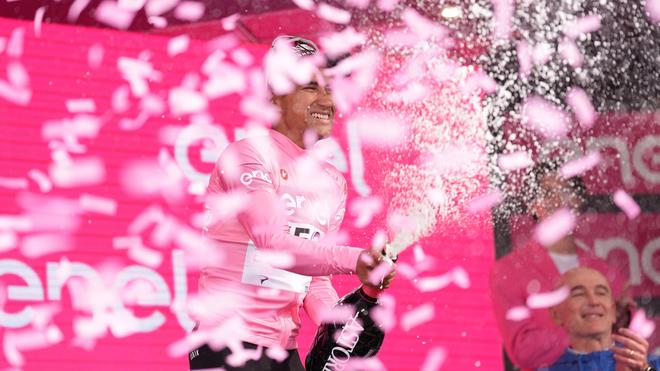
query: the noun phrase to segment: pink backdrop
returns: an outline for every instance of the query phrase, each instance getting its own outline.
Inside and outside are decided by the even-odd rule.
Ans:
[[[127,370],[131,369],[170,370],[187,368],[187,359],[168,357],[167,347],[184,336],[187,319],[176,304],[195,291],[195,272],[186,268],[180,255],[189,243],[182,237],[198,235],[201,212],[200,197],[188,191],[194,173],[208,174],[218,147],[223,147],[217,133],[188,137],[189,116],[172,116],[167,109],[167,92],[187,78],[191,84],[208,54],[207,44],[193,41],[185,53],[172,57],[166,53],[168,38],[156,36],[55,25],[43,25],[40,36],[35,36],[32,23],[1,19],[0,24],[0,52],[0,93],[0,252],[0,302],[3,312],[0,335],[6,345],[38,328],[39,324],[20,324],[18,314],[30,307],[40,314],[52,313],[52,324],[62,332],[62,338],[53,345],[23,352],[25,370]],[[428,302],[436,308],[434,320],[405,332],[398,325],[386,338],[380,358],[390,370],[419,370],[431,348],[443,347],[448,353],[443,370],[502,369],[501,346],[491,313],[487,287],[487,274],[494,257],[492,226],[486,218],[470,225],[468,232],[450,224],[420,242],[430,264],[423,277],[439,276],[461,266],[469,275],[469,288],[452,284],[442,290],[424,293],[417,291],[414,279],[399,278],[389,292],[396,300],[397,316]],[[136,317],[161,316],[164,322],[145,332],[125,336],[110,332],[93,344],[76,341],[75,322],[90,315],[78,309],[68,289],[59,290],[57,264],[71,267],[72,276],[88,267],[99,273],[107,287],[146,276],[160,294],[158,301],[141,305],[125,301]],[[118,57],[136,58],[147,50],[154,69],[163,72],[161,81],[148,81],[151,97],[141,100],[129,95],[126,110],[121,113],[118,89],[128,89],[117,68]],[[232,142],[245,119],[238,110],[239,97],[232,95],[209,101],[214,125]],[[69,143],[76,176],[88,174],[86,185],[67,186],[68,172],[51,166],[64,161],[49,149],[49,142]],[[377,194],[387,195],[382,186],[382,157],[379,151],[363,148],[365,180]],[[352,244],[366,246],[377,229],[385,227],[382,212],[368,228],[356,228],[350,212],[343,224]],[[117,238],[139,236],[156,261],[135,261]],[[349,158],[345,127],[339,124],[334,131],[347,164],[343,170],[351,187],[351,198],[357,198],[350,175],[356,164]],[[66,99],[92,98],[96,110],[86,115],[67,112]],[[300,347],[303,358],[315,330],[307,320],[300,336]],[[340,296],[358,284],[353,277],[335,277]],[[103,50],[103,60],[96,69],[87,62],[91,45]],[[109,208],[89,206],[90,196],[116,201],[116,212]],[[146,164],[176,167],[148,173],[126,172]],[[255,56],[263,54],[264,46],[240,45]],[[403,255],[400,262],[415,266],[412,252]],[[66,133],[81,132],[80,147]],[[23,66],[30,80],[26,85],[17,65]],[[8,350],[5,346],[0,365],[6,367]],[[50,190],[43,177],[59,182]],[[32,94],[29,103],[20,101],[27,90]],[[20,33],[24,30],[22,53],[17,43]],[[129,185],[143,184],[137,191]]]

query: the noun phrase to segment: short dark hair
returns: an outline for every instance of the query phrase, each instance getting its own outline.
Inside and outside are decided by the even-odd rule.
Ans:
[[[555,174],[560,175],[560,169],[565,162],[563,158],[559,157],[538,161],[525,175],[523,179],[523,185],[521,191],[524,204],[527,212],[531,212],[531,207],[534,202],[545,195],[546,191],[543,187],[543,180],[546,176]],[[574,176],[567,179],[569,190],[575,194],[581,201],[580,208],[585,201],[587,193],[585,184],[583,180],[580,176]]]

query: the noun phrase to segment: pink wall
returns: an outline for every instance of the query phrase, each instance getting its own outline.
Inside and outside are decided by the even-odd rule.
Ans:
[[[181,261],[171,258],[185,249],[177,239],[180,234],[167,235],[167,228],[197,233],[201,204],[199,197],[187,193],[188,179],[167,184],[163,171],[135,176],[129,183],[157,190],[151,195],[136,196],[123,186],[121,174],[129,165],[142,161],[157,165],[159,155],[176,159],[173,137],[181,139],[183,129],[189,122],[189,116],[175,117],[167,110],[167,92],[179,84],[189,72],[197,73],[208,54],[204,43],[192,41],[189,50],[175,57],[167,56],[167,38],[162,37],[56,25],[43,25],[39,37],[35,36],[32,23],[4,20],[0,21],[0,37],[9,40],[19,27],[25,31],[22,55],[11,56],[8,46],[0,56],[0,84],[0,241],[0,307],[6,313],[18,313],[29,305],[43,313],[53,308],[52,322],[63,334],[61,341],[50,346],[24,352],[26,370],[114,370],[119,369],[178,370],[186,367],[187,359],[168,357],[167,347],[185,335],[182,324],[170,308],[172,303],[195,291],[195,272],[189,268],[186,275],[175,275],[175,269],[182,267]],[[442,290],[426,293],[419,292],[410,279],[400,276],[389,292],[396,300],[396,314],[400,315],[424,303],[433,303],[436,318],[407,332],[398,326],[387,335],[380,358],[390,370],[419,370],[430,348],[441,347],[449,352],[444,370],[502,369],[501,346],[491,313],[487,287],[487,274],[494,256],[492,227],[487,217],[481,217],[466,230],[450,223],[420,242],[431,264],[419,277],[439,276],[459,266],[469,274],[470,288],[460,288],[453,284]],[[126,268],[142,265],[126,255],[126,250],[113,248],[113,238],[129,235],[130,227],[147,210],[161,210],[160,223],[174,220],[174,226],[162,228],[157,223],[133,234],[142,237],[143,244],[162,257],[162,262],[145,269],[163,279],[166,294],[161,305],[140,306],[125,304],[141,319],[159,310],[166,321],[153,331],[119,338],[109,333],[86,349],[76,344],[75,321],[90,314],[74,308],[69,291],[65,288],[57,299],[55,278],[46,276],[46,264],[61,262],[62,258],[85,264],[99,272],[108,286],[127,273]],[[99,161],[106,175],[101,179],[93,177],[88,185],[42,189],[29,172],[38,170],[50,178],[51,155],[44,129],[51,120],[72,120],[81,117],[67,111],[65,100],[75,98],[91,98],[97,109],[90,115],[98,119],[98,133],[79,140],[87,148],[70,156],[74,159],[93,158]],[[151,115],[138,129],[121,129],[121,120],[139,118],[140,100],[129,96],[130,107],[122,114],[113,109],[112,97],[118,88],[127,85],[117,70],[117,59],[122,56],[137,58],[142,51],[148,51],[154,68],[162,72],[162,80],[149,82],[152,101],[164,103],[164,113]],[[244,119],[237,108],[238,97],[233,95],[211,101],[209,108],[217,128],[222,129],[230,141],[235,139],[234,129],[242,126]],[[383,164],[383,152],[372,148],[363,148],[367,182],[378,196],[387,197],[389,191],[381,186],[388,164]],[[343,225],[352,243],[361,246],[368,244],[375,230],[385,228],[382,212],[367,229],[354,227],[355,218],[349,214]],[[11,86],[20,85],[20,74],[12,71],[17,62],[24,67],[29,76],[30,101],[25,105],[7,102]],[[116,201],[117,211],[110,214],[81,210],[80,199],[83,193]],[[208,173],[212,165],[202,159],[202,139],[184,151],[196,172]],[[6,287],[26,285],[24,278],[34,271],[41,289],[28,294],[30,300],[24,301],[15,293],[7,295]],[[36,330],[33,324],[17,328],[0,327],[0,337],[12,340]],[[102,46],[104,54],[100,68],[88,66],[88,52],[93,43]],[[300,336],[300,347],[303,358],[315,328],[307,321]],[[357,285],[353,277],[335,277],[336,287],[341,295]],[[334,130],[344,155],[348,159],[345,127],[341,124]],[[263,46],[243,45],[244,49],[258,56],[264,51]],[[416,265],[411,251],[401,257],[401,263]],[[19,262],[27,266],[18,269],[23,275],[17,275],[9,262]],[[21,227],[21,220],[31,220],[31,225]],[[348,161],[347,180],[354,164]],[[0,356],[0,366],[6,366],[8,360]],[[482,178],[480,193],[487,184]],[[44,255],[47,246],[55,251]],[[351,199],[358,197],[351,187]],[[56,129],[59,134],[70,129]]]

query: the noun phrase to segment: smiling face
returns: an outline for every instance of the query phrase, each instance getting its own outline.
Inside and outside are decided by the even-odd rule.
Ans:
[[[610,333],[616,315],[615,304],[610,287],[605,277],[598,271],[588,268],[575,268],[565,273],[560,281],[570,289],[569,297],[562,303],[551,309],[552,316],[556,323],[565,328],[571,339],[606,335]]]
[[[320,139],[330,136],[334,121],[335,108],[328,85],[323,86],[315,78],[307,84],[299,86],[292,92],[286,95],[273,97],[273,102],[281,111],[280,121],[276,124],[274,128],[290,138],[297,144],[304,148],[303,137],[306,130],[313,130]]]

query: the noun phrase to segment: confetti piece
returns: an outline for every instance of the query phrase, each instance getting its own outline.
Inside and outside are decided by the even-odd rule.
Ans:
[[[515,2],[512,0],[491,0],[494,9],[493,28],[493,38],[509,40],[511,34],[513,14],[515,10]]]
[[[250,52],[243,48],[232,50],[231,57],[236,63],[238,65],[245,68],[251,66],[254,62],[254,58]]]
[[[346,3],[351,6],[360,9],[366,9],[368,6],[371,0],[347,0]]]
[[[351,19],[351,12],[329,5],[325,3],[321,3],[318,7],[316,13],[319,17],[330,22],[341,24],[348,24]]]
[[[385,260],[369,272],[368,281],[371,285],[376,286],[380,286],[385,278],[393,269],[393,264],[389,261]]]
[[[429,321],[433,318],[435,314],[435,310],[433,304],[427,303],[419,306],[403,314],[400,321],[401,327],[406,332],[413,328]]]
[[[582,66],[583,61],[583,57],[576,44],[573,40],[566,38],[559,45],[558,49],[560,53],[563,58],[570,66],[574,68],[578,68]]]
[[[602,158],[599,152],[595,151],[596,152],[591,152],[585,156],[568,162],[561,167],[560,172],[563,178],[566,179],[576,176],[580,175],[593,168],[601,162]]]
[[[288,357],[288,352],[283,348],[279,346],[270,346],[272,347],[267,348],[266,353],[267,356],[272,359],[280,363],[287,359]]]
[[[120,8],[131,11],[136,12],[143,8],[148,0],[118,0],[117,3]]]
[[[25,88],[29,86],[29,76],[24,66],[20,62],[14,61],[10,61],[7,65],[7,69],[8,79],[11,84],[16,87],[21,88]]]
[[[93,99],[66,99],[65,103],[67,110],[71,113],[91,113],[96,111],[95,103]]]
[[[22,239],[20,250],[23,255],[29,258],[37,258],[54,253],[68,251],[72,249],[74,245],[72,238],[68,235],[60,234],[45,233],[43,234],[34,234],[26,236]]]
[[[167,19],[165,17],[157,16],[149,16],[148,18],[148,22],[156,28],[161,29],[167,27],[168,23]]]
[[[660,0],[646,0],[645,3],[645,10],[651,21],[655,23],[660,23]]]
[[[330,34],[331,35],[322,36],[319,41],[324,52],[331,58],[335,58],[349,52],[355,48],[364,45],[366,41],[366,37],[363,33],[358,32],[352,27],[348,27],[342,31]]]
[[[396,103],[409,104],[420,101],[426,98],[429,94],[429,90],[426,85],[418,82],[413,82],[413,83],[406,85],[403,89],[398,91],[394,91],[388,94],[386,98],[388,102]]]
[[[5,230],[21,232],[30,232],[33,228],[33,221],[30,217],[24,216],[4,215],[0,214],[0,230]]]
[[[557,107],[543,98],[536,96],[532,96],[525,100],[522,110],[522,124],[529,127],[546,138],[554,139],[564,137],[568,131],[568,125],[569,121],[565,113]]]
[[[577,87],[573,87],[567,92],[566,100],[573,110],[577,118],[580,125],[583,129],[588,129],[592,127],[596,119],[596,113],[590,99],[584,90]]]
[[[115,113],[122,113],[127,111],[130,106],[129,96],[130,92],[129,87],[125,85],[123,85],[114,90],[112,95],[111,102],[112,107]]]
[[[554,53],[555,52],[553,48],[550,44],[546,43],[538,43],[534,48],[532,54],[532,60],[535,65],[543,65],[548,62]]]
[[[188,49],[190,41],[190,37],[184,34],[170,39],[167,46],[167,52],[170,57],[172,57],[185,52]]]
[[[456,267],[451,271],[452,275],[452,279],[454,283],[455,284],[459,287],[463,289],[468,289],[471,285],[471,284],[468,273],[461,267]]]
[[[445,38],[448,34],[448,30],[443,26],[421,15],[415,10],[411,8],[406,8],[401,15],[402,20],[410,30],[422,40],[435,39],[439,40]]]
[[[152,64],[147,61],[125,57],[119,57],[117,60],[117,67],[124,79],[128,81],[133,95],[137,97],[142,97],[147,93],[149,88],[146,79],[150,79],[155,81],[160,80],[159,75],[153,68]]]
[[[442,275],[433,277],[428,277],[422,278],[418,280],[416,286],[420,292],[425,292],[436,291],[444,288],[448,286],[453,282],[453,277],[451,273],[447,273]]]
[[[162,253],[158,251],[141,245],[133,246],[128,250],[128,257],[139,263],[152,268],[156,268],[160,266],[162,262],[163,258]]]
[[[309,10],[310,11],[314,9],[315,5],[315,4],[313,0],[293,0],[293,3],[300,8],[305,10]]]
[[[320,317],[321,319],[320,323],[346,323],[350,321],[354,317],[355,313],[355,308],[350,305],[337,305],[329,308],[322,313]]]
[[[502,170],[511,171],[522,169],[526,168],[533,165],[534,163],[529,153],[522,151],[507,154],[503,154],[498,156],[498,165]]]
[[[375,307],[371,310],[370,314],[373,320],[380,326],[383,331],[388,332],[392,330],[396,325],[397,321],[395,311],[396,302],[393,296],[385,293],[383,293],[379,299],[379,305]]]
[[[367,146],[371,145],[385,148],[397,146],[405,140],[405,127],[402,122],[395,117],[383,114],[372,113],[355,115],[349,119],[348,125],[354,125],[357,129],[361,144]]]
[[[536,309],[549,308],[557,305],[563,302],[569,296],[570,290],[567,286],[563,286],[558,289],[550,292],[540,293],[533,294],[528,297],[526,302],[527,306],[531,309]]]
[[[208,107],[208,101],[203,95],[195,91],[181,87],[177,87],[170,90],[168,102],[169,103],[170,111],[174,116],[178,116],[195,113],[206,110]]]
[[[41,171],[36,169],[32,169],[27,173],[29,178],[36,182],[41,192],[46,193],[52,190],[52,184],[49,178]]]
[[[64,188],[70,188],[94,185],[102,183],[105,179],[105,168],[101,159],[96,157],[87,157],[73,160],[73,163],[69,166],[55,163],[50,165],[49,170],[49,174],[52,181],[56,186]]]
[[[178,19],[183,21],[194,22],[200,20],[203,16],[205,11],[205,7],[204,3],[195,1],[182,1],[176,8],[174,12],[174,16]]]
[[[94,16],[100,22],[109,26],[122,30],[128,29],[132,23],[136,13],[122,8],[115,2],[106,0],[101,3],[96,9]]]
[[[179,1],[180,0],[149,0],[145,6],[145,11],[148,16],[159,16],[175,8]]]
[[[444,348],[438,347],[434,347],[428,352],[424,362],[420,370],[421,371],[435,371],[440,370],[445,361],[447,357],[447,352]]]
[[[629,328],[632,331],[638,334],[644,338],[649,339],[653,334],[655,330],[656,326],[654,321],[647,318],[646,314],[644,309],[638,309],[634,314],[630,323]]]
[[[639,206],[635,201],[628,193],[621,189],[618,189],[613,196],[613,200],[616,205],[624,212],[629,219],[634,219],[640,214],[641,210]]]
[[[572,232],[576,222],[576,215],[568,209],[562,208],[538,224],[534,231],[534,236],[536,240],[544,246],[550,246]]]
[[[244,97],[241,101],[240,107],[240,112],[246,116],[264,123],[274,123],[279,120],[280,114],[278,108],[267,99],[252,97],[248,98]]]
[[[88,5],[90,2],[90,0],[74,0],[74,1],[69,8],[67,15],[67,20],[71,23],[75,23],[79,16],[82,12]]]
[[[358,198],[353,200],[350,205],[350,212],[356,219],[354,223],[355,227],[359,228],[363,228],[370,224],[374,216],[381,212],[383,208],[382,198],[375,196],[364,198]]]
[[[229,16],[222,18],[221,21],[222,28],[227,31],[233,31],[236,27],[237,22],[240,18],[240,13],[236,13]]]
[[[594,32],[600,29],[601,23],[601,17],[598,15],[591,15],[587,16],[581,17],[568,24],[564,28],[564,34],[571,39],[575,39],[583,34]]]
[[[24,178],[2,177],[0,177],[0,187],[11,189],[27,189],[29,185],[28,180]]]
[[[104,55],[104,49],[102,45],[97,43],[90,46],[87,57],[88,66],[93,69],[98,69],[101,65],[103,61]]]
[[[20,58],[22,56],[23,52],[24,41],[25,29],[21,27],[14,29],[11,34],[7,46],[6,51],[8,56],[16,58]]]
[[[0,79],[0,97],[14,104],[25,106],[29,104],[32,96],[32,93],[30,89],[26,88],[17,87],[6,82]]]
[[[505,317],[507,320],[514,321],[521,321],[530,317],[531,313],[529,309],[525,306],[517,306],[512,308],[507,311]]]
[[[115,215],[117,208],[117,204],[115,200],[107,198],[92,195],[88,194],[82,194],[79,199],[80,209],[89,212],[93,212],[106,215]]]
[[[383,363],[379,359],[374,356],[366,358],[358,357],[349,358],[343,366],[343,371],[387,371],[387,369]]]
[[[12,231],[8,231],[0,230],[0,252],[6,252],[11,250],[17,247],[18,242],[18,238],[16,234]],[[0,307],[2,307],[2,303],[0,299]],[[2,289],[0,286],[0,290]]]
[[[498,88],[498,86],[494,79],[489,76],[483,72],[479,72],[473,74],[466,79],[464,83],[460,85],[461,94],[468,95],[476,91],[484,92],[482,93],[486,94],[490,94],[496,92]]]
[[[399,2],[399,0],[377,0],[377,4],[378,8],[386,12],[389,12],[395,9]]]
[[[527,77],[531,72],[533,67],[532,54],[532,48],[530,44],[525,40],[521,40],[517,45],[517,57],[519,65],[519,74],[523,77]]]
[[[46,9],[46,6],[41,6],[43,7],[38,8],[36,12],[35,11],[34,26],[34,32],[36,37],[40,37],[41,35],[41,28]]]
[[[472,199],[468,202],[468,211],[474,214],[478,213],[485,210],[488,210],[500,204],[504,199],[504,195],[498,190],[494,191],[486,194]]]

